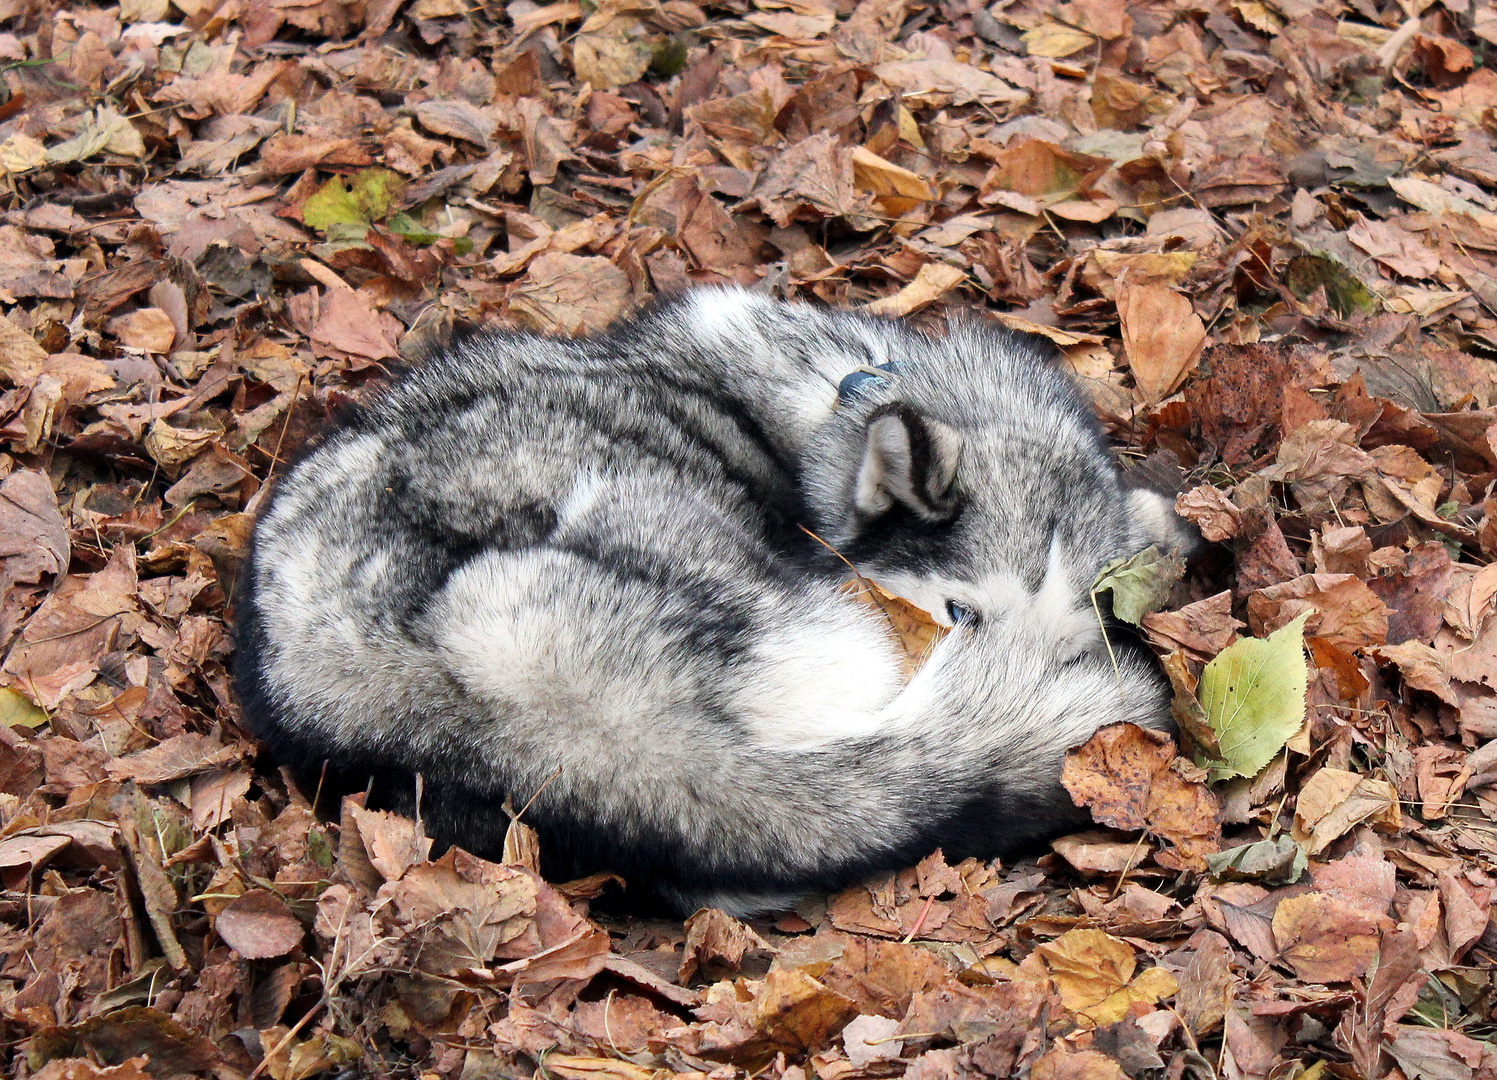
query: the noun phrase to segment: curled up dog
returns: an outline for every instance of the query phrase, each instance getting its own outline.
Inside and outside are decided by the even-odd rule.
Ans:
[[[546,873],[557,880],[605,869],[680,911],[708,904],[743,914],[909,864],[941,846],[950,857],[1010,855],[1077,822],[1058,778],[1063,752],[1114,720],[1165,727],[1168,694],[1150,660],[1128,651],[1110,660],[1088,591],[1101,565],[1156,542],[1175,543],[1180,527],[1165,499],[1125,487],[1093,416],[1038,340],[969,322],[933,338],[900,323],[779,302],[738,290],[695,290],[594,337],[569,342],[501,332],[461,339],[348,417],[284,478],[258,523],[238,602],[238,682],[248,724],[280,761],[335,780],[422,820],[434,839],[496,856],[507,826],[506,796],[540,832]],[[869,577],[953,627],[909,683],[886,629],[839,590],[847,570],[800,527],[820,535]]]

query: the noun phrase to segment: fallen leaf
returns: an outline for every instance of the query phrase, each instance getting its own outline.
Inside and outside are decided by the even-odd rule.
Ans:
[[[1218,804],[1205,785],[1184,779],[1171,765],[1177,755],[1169,736],[1122,722],[1101,729],[1082,747],[1067,752],[1061,780],[1077,805],[1087,807],[1099,823],[1121,829],[1144,830],[1173,846],[1154,855],[1157,862],[1175,869],[1205,869],[1204,855],[1218,850],[1221,834]]]
[[[0,580],[5,586],[19,582],[37,584],[46,576],[60,574],[66,570],[69,562],[70,544],[66,524],[59,510],[51,483],[43,473],[25,469],[17,469],[0,482]]]
[[[112,778],[123,780],[127,779],[143,785],[161,784],[221,768],[244,757],[244,748],[232,745],[226,746],[211,737],[189,732],[166,740],[152,748],[119,758],[109,763],[108,770]]]
[[[353,175],[351,184],[345,184],[343,177],[333,176],[304,201],[301,207],[301,218],[307,225],[325,232],[338,227],[360,226],[384,219],[393,206],[404,181],[396,172],[382,168],[363,169]]]
[[[1308,634],[1337,646],[1354,649],[1380,644],[1386,640],[1389,622],[1387,608],[1369,586],[1353,575],[1309,574],[1261,589],[1249,597],[1247,605],[1250,623],[1257,634],[1276,633],[1292,621],[1299,621]]]
[[[1184,575],[1185,565],[1183,558],[1173,552],[1167,553],[1152,545],[1141,552],[1125,559],[1114,560],[1104,565],[1091,587],[1092,596],[1105,592],[1112,592],[1112,615],[1135,626],[1140,626],[1145,617],[1158,610],[1166,600],[1172,587]]]
[[[843,1028],[842,1037],[848,1060],[860,1070],[873,1063],[898,1059],[903,1051],[903,1041],[892,1036],[900,1026],[899,1020],[863,1014],[856,1017]]]
[[[393,359],[398,356],[398,340],[401,329],[398,320],[386,313],[378,311],[365,293],[347,289],[330,289],[323,298],[323,310],[312,330],[310,341],[329,350],[374,361]]]
[[[1265,639],[1243,639],[1228,647],[1207,665],[1201,677],[1199,697],[1208,722],[1217,735],[1221,757],[1200,763],[1210,768],[1214,778],[1257,775],[1304,724],[1308,669],[1304,656],[1303,629],[1308,615],[1299,616]]]
[[[1057,838],[1051,842],[1051,848],[1081,873],[1111,875],[1124,873],[1135,868],[1149,856],[1149,850],[1134,839],[1120,838],[1119,834],[1093,830]]]
[[[865,308],[870,314],[890,316],[905,316],[936,301],[965,280],[965,274],[958,268],[939,262],[930,262],[922,265],[913,280],[892,295],[870,303]]]
[[[677,981],[687,986],[700,971],[710,981],[716,981],[737,970],[748,952],[772,954],[775,950],[747,925],[715,909],[697,911],[684,925],[686,937]]]
[[[1030,55],[1054,58],[1064,58],[1095,47],[1097,41],[1090,33],[1056,22],[1047,20],[1023,34],[1023,41]]]
[[[1272,884],[1291,884],[1299,880],[1309,863],[1304,849],[1287,834],[1276,838],[1238,846],[1206,857],[1208,868],[1212,875],[1220,880],[1259,880]]]
[[[1385,781],[1364,777],[1349,771],[1327,767],[1312,775],[1301,788],[1295,810],[1294,837],[1311,855],[1317,854],[1356,825],[1366,821],[1387,832],[1397,832],[1402,823],[1397,791]]]
[[[544,333],[574,334],[602,330],[625,310],[631,295],[627,276],[605,258],[547,252],[533,260],[526,276],[510,295],[510,308],[514,315],[531,328]]]
[[[155,353],[168,353],[176,340],[177,331],[174,322],[166,312],[158,308],[146,307],[110,321],[108,330],[125,346]]]
[[[1117,303],[1125,354],[1141,395],[1147,404],[1160,401],[1177,390],[1197,365],[1206,340],[1205,326],[1187,298],[1171,289],[1156,285],[1124,283],[1118,290]]]
[[[302,941],[305,929],[280,897],[266,889],[253,889],[230,901],[218,914],[214,922],[214,929],[224,941],[246,960],[262,960],[286,955]]]
[[[1236,536],[1239,529],[1241,512],[1222,491],[1209,485],[1201,485],[1179,495],[1176,501],[1176,511],[1201,530],[1203,538],[1210,542],[1222,542]]]
[[[1134,978],[1137,962],[1133,948],[1125,942],[1099,930],[1077,929],[1037,948],[1036,952],[1043,960],[1066,1008],[1087,1023],[1097,1025],[1114,1023],[1125,1015],[1133,1002],[1152,1004],[1177,992],[1178,986],[1173,976],[1160,968],[1149,968]]]
[[[1280,959],[1292,967],[1299,978],[1312,982],[1346,982],[1365,973],[1377,959],[1381,934],[1393,927],[1390,919],[1373,915],[1326,894],[1314,892],[1280,901],[1273,918],[1273,932],[1280,951]]]
[[[1231,615],[1232,597],[1230,591],[1223,591],[1174,611],[1157,611],[1143,615],[1142,625],[1150,641],[1165,651],[1183,651],[1192,658],[1203,662],[1209,660],[1237,640],[1237,631],[1245,625]]]
[[[938,193],[926,179],[911,171],[886,160],[862,147],[854,147],[850,154],[854,183],[858,189],[870,194],[883,211],[893,217],[901,217],[920,203],[934,200]],[[956,269],[943,264],[926,264],[942,266],[948,270]]]
[[[928,59],[894,61],[877,65],[872,69],[875,77],[885,84],[901,91],[908,98],[927,96],[948,99],[955,105],[974,103],[991,106],[1025,101],[1029,96],[1023,91],[1014,89],[1001,79],[972,65],[949,61]]]

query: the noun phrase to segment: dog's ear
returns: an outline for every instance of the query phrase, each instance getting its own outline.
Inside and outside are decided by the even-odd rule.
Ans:
[[[948,519],[956,509],[952,489],[961,448],[961,436],[955,429],[924,415],[905,403],[893,402],[876,408],[867,420],[863,455],[856,481],[854,499],[858,511],[871,519],[888,511],[897,503],[923,520],[934,522]]]

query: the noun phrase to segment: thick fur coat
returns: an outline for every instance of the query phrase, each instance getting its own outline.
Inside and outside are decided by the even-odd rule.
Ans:
[[[457,342],[347,418],[287,474],[259,520],[238,600],[238,682],[248,724],[277,758],[421,817],[431,836],[492,856],[502,848],[508,797],[540,832],[546,872],[559,879],[605,869],[679,910],[709,904],[744,913],[906,865],[942,846],[949,857],[1011,854],[1075,822],[1076,812],[1057,781],[1063,752],[1113,720],[1165,725],[1168,698],[1150,661],[1130,651],[1110,661],[1087,591],[1102,564],[1173,536],[1177,523],[1159,496],[1126,489],[1093,417],[1040,340],[968,323],[937,339],[900,323],[780,302],[738,290],[697,290],[588,339],[565,341],[497,331]],[[815,531],[868,576],[956,626],[907,686],[896,649],[877,620],[838,591],[848,572],[800,527]]]

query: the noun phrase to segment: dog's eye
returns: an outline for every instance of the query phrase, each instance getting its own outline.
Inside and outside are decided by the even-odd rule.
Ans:
[[[952,624],[956,625],[964,623],[977,624],[977,613],[970,608],[954,600],[948,600],[946,604],[946,613]]]

